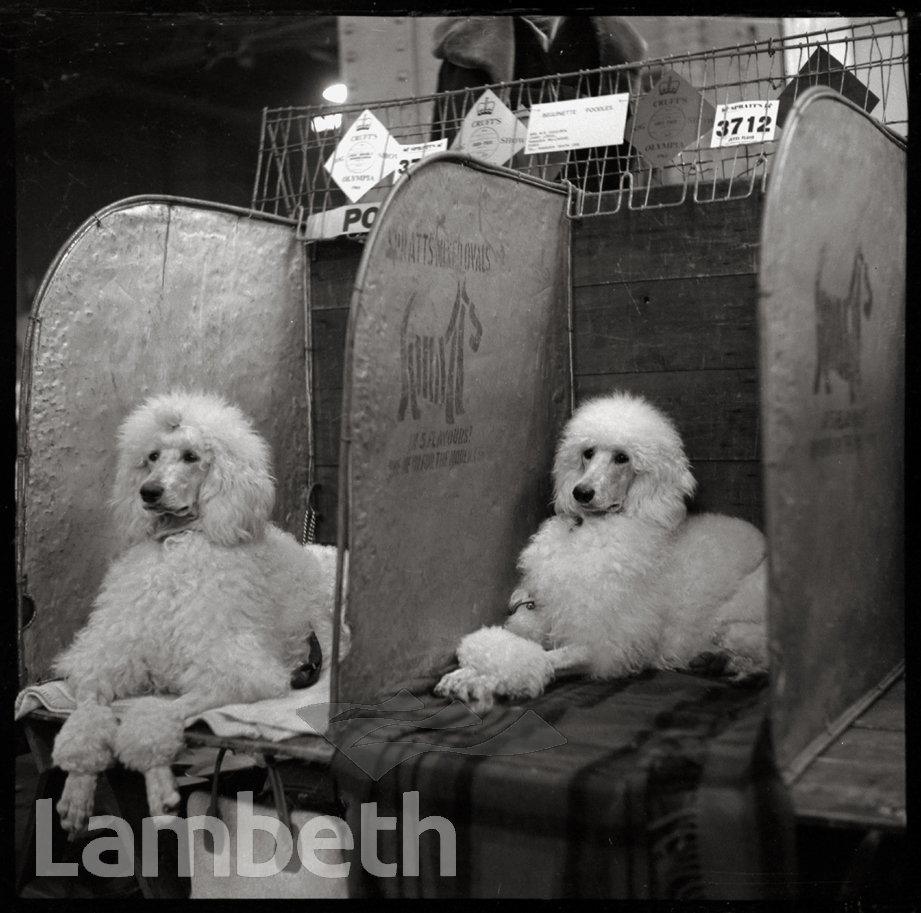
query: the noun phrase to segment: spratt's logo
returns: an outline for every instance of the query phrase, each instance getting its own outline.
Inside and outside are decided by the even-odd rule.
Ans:
[[[398,421],[404,421],[408,408],[413,419],[420,418],[419,400],[445,406],[445,422],[453,425],[456,415],[464,414],[464,351],[466,342],[473,353],[478,350],[484,329],[477,316],[474,305],[467,296],[464,280],[460,280],[450,318],[445,333],[438,337],[413,333],[410,325],[416,299],[416,292],[411,296],[407,304],[400,330],[401,392],[397,416]],[[474,332],[465,340],[466,320],[468,313]]]
[[[409,692],[403,690],[388,701],[374,705],[343,703],[325,703],[309,705],[298,710],[298,715],[375,781],[403,761],[422,753],[435,751],[480,756],[517,755],[543,750],[565,744],[567,739],[530,709],[502,732],[478,744],[464,747],[456,747],[409,741],[383,741],[360,745],[355,744],[369,734],[385,726],[398,725],[424,730],[441,730],[465,728],[480,723],[481,719],[464,704],[456,700],[440,711],[425,719],[409,721],[380,716],[356,718],[335,722],[334,718],[348,711],[357,709],[390,712],[420,711],[425,705]]]
[[[814,382],[814,394],[823,386],[827,395],[831,390],[829,375],[832,370],[848,384],[850,401],[854,403],[861,384],[861,322],[870,318],[873,299],[868,270],[862,251],[859,247],[853,263],[847,294],[843,296],[829,294],[822,286],[822,277],[826,248],[822,248],[815,284],[816,328],[816,372]]]

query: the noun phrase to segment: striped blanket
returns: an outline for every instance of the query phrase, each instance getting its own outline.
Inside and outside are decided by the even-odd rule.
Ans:
[[[555,682],[541,698],[521,704],[498,703],[478,724],[422,728],[419,724],[450,703],[431,694],[432,682],[412,682],[406,688],[423,702],[425,710],[376,714],[402,723],[386,725],[355,742],[358,746],[390,741],[398,756],[411,755],[375,779],[341,751],[333,763],[355,844],[349,875],[349,896],[452,898],[520,897],[533,898],[747,899],[786,898],[792,881],[793,813],[773,763],[766,716],[767,692],[762,681],[745,685],[669,672],[653,672],[613,682],[574,680]],[[431,827],[406,839],[406,823],[436,816],[446,819],[452,827]],[[362,807],[375,802],[378,821],[378,835],[362,831]],[[515,739],[502,736],[517,722],[522,735],[519,748],[532,748],[543,738],[554,747],[515,753]],[[408,741],[436,746],[438,750],[404,750],[395,743]],[[406,795],[418,792],[418,812],[404,805]],[[374,711],[352,711],[352,716],[375,717]],[[508,753],[493,755],[490,745]]]

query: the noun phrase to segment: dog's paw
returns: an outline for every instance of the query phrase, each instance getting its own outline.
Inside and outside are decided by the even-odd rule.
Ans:
[[[766,671],[768,667],[767,646],[767,638],[765,626],[761,623],[740,621],[728,621],[721,624],[711,638],[712,642],[729,655],[729,672],[747,674]]]
[[[689,662],[688,666],[691,672],[697,675],[718,677],[724,674],[730,662],[730,656],[723,652],[713,652],[707,651],[700,654]]]
[[[149,811],[152,817],[175,815],[178,811],[180,803],[180,798],[172,771],[169,766],[156,766],[144,772]]]
[[[540,644],[501,627],[493,626],[479,629],[465,636],[458,647],[457,656],[462,667],[441,680],[446,690],[439,692],[464,700],[472,708],[474,703],[481,707],[492,706],[494,696],[504,696],[514,699],[527,699],[539,696],[554,676],[553,664],[549,655]]]
[[[97,777],[95,773],[79,773],[71,771],[68,775],[60,798],[56,807],[63,828],[73,840],[73,835],[85,827],[93,811]]]
[[[731,656],[727,665],[725,674],[734,684],[757,685],[765,681],[768,675],[768,668],[766,664],[741,656]]]
[[[723,674],[737,684],[758,684],[765,678],[769,670],[767,652],[766,633],[763,625],[757,623],[741,622],[727,622],[720,626],[711,641],[720,647],[727,659]]]
[[[443,676],[435,687],[434,693],[441,696],[460,700],[476,713],[485,713],[494,705],[494,694],[492,681],[473,669],[463,667]]]

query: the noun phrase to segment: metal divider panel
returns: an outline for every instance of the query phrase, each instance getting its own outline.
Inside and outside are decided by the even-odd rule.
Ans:
[[[762,228],[759,319],[766,517],[770,552],[770,623],[772,655],[772,717],[779,762],[791,777],[848,721],[864,696],[897,668],[903,656],[903,447],[906,214],[906,157],[904,145],[837,93],[821,87],[804,94],[787,121],[767,199]]]
[[[549,477],[556,438],[570,410],[569,285],[569,227],[566,194],[560,187],[480,164],[466,156],[447,154],[424,159],[392,193],[379,213],[360,266],[351,310],[345,381],[343,465],[349,491],[349,567],[348,616],[352,629],[352,648],[340,666],[339,699],[351,701],[385,700],[404,684],[448,665],[462,635],[485,624],[502,623],[516,580],[516,555],[549,511],[552,491]]]
[[[126,415],[148,396],[177,388],[220,394],[247,413],[272,447],[278,485],[274,517],[279,524],[295,533],[305,507],[309,417],[305,380],[304,310],[305,296],[304,255],[292,225],[255,217],[245,211],[159,198],[132,198],[97,213],[73,235],[46,276],[36,300],[20,421],[19,526],[18,570],[21,596],[21,661],[24,683],[48,677],[51,661],[84,623],[107,565],[120,546],[106,506],[114,483],[116,430]]]

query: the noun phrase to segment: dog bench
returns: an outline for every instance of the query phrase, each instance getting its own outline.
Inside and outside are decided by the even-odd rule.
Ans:
[[[701,486],[701,508],[741,515],[767,528],[772,578],[770,610],[772,667],[769,709],[772,751],[799,812],[800,834],[814,841],[807,798],[812,778],[835,761],[832,743],[866,706],[867,698],[897,675],[903,655],[901,569],[902,387],[904,300],[904,145],[835,92],[818,88],[802,96],[789,115],[768,194],[743,200],[618,213],[572,225],[573,385],[575,400],[618,387],[648,395],[675,415]],[[361,425],[347,420],[343,426],[338,501],[357,500],[362,524],[340,510],[340,538],[356,554],[388,554],[390,578],[404,574],[399,592],[378,599],[371,570],[350,578],[350,613],[357,647],[340,672],[340,688],[349,699],[382,700],[421,667],[411,657],[420,654],[430,670],[444,656],[442,644],[426,640],[429,613],[454,620],[472,601],[443,607],[423,592],[386,543],[385,516],[410,514],[423,536],[435,521],[426,515],[425,500],[391,510],[352,477],[380,480],[384,468],[354,446]],[[467,759],[439,753],[418,762],[417,771],[439,768],[440,778],[425,780],[433,797],[442,788],[452,800],[432,799],[431,808],[453,809],[473,832],[493,801],[506,832],[533,836],[528,811],[538,799],[527,787],[523,761]],[[393,327],[387,299],[405,300],[414,279],[374,265],[375,245],[399,232],[425,234],[427,214],[399,201],[394,191],[362,256],[347,336],[345,411],[349,416],[349,382],[362,391],[363,419],[374,411],[365,404],[388,384],[350,369],[348,352],[361,350],[355,328],[363,320]],[[876,768],[864,758],[851,767],[870,779],[881,774],[893,809],[888,824],[899,831],[904,812],[903,737],[867,726],[865,744],[889,740],[888,762]],[[337,756],[335,765],[353,816],[370,798],[397,809],[393,784],[367,785]],[[427,879],[371,882],[363,875],[355,892],[440,896],[432,856]],[[495,896],[501,876],[486,852],[471,866],[478,896]],[[470,812],[471,784],[495,764],[501,784]],[[539,863],[526,869],[535,892],[554,897],[563,885]],[[325,265],[318,250],[316,276],[339,283],[344,264],[339,246]],[[843,808],[841,788],[820,819],[828,823],[832,803],[855,828],[870,822]],[[428,187],[423,175],[437,166],[433,159],[412,173],[421,199]],[[528,760],[534,773],[553,768],[551,749]],[[382,417],[373,427],[380,452],[391,429]],[[451,523],[451,498],[438,502],[440,522]],[[500,609],[469,624],[501,622]],[[892,226],[884,237],[863,227],[872,224]],[[555,788],[566,790],[567,773],[559,772]],[[438,744],[460,737],[438,731]],[[841,180],[860,193],[841,195]],[[513,839],[495,838],[504,853]],[[408,771],[398,788],[416,782]],[[386,349],[386,330],[374,342]],[[376,679],[357,673],[372,666]],[[856,221],[854,211],[876,214]]]
[[[18,428],[17,489],[17,571],[20,685],[24,687],[49,679],[52,660],[85,622],[107,563],[120,546],[111,529],[108,503],[115,471],[115,433],[126,413],[150,394],[174,387],[210,389],[234,400],[254,421],[272,448],[277,486],[274,521],[296,535],[307,511],[311,480],[312,425],[305,315],[308,263],[291,222],[229,207],[168,197],[143,197],[121,201],[95,214],[68,241],[49,270],[36,297],[26,342]],[[36,711],[25,722],[39,770],[39,796],[55,794],[56,775],[49,770],[50,747],[59,718]],[[146,797],[120,769],[113,773],[128,790],[118,803],[128,819],[146,816]]]

